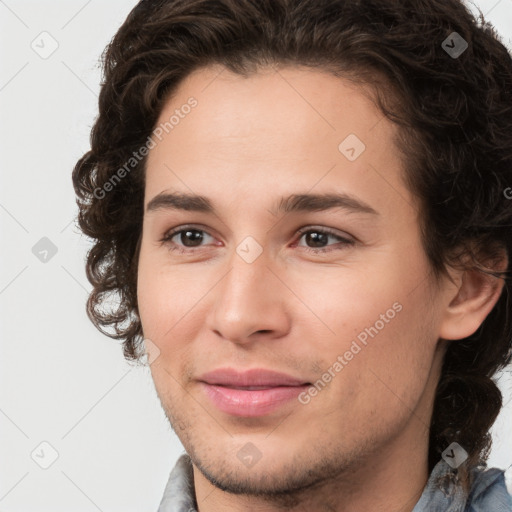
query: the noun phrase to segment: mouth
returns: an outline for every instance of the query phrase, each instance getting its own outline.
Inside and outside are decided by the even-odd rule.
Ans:
[[[199,380],[201,388],[211,404],[220,411],[231,416],[246,417],[255,417],[267,415],[288,405],[312,384],[285,374],[263,369],[255,369],[241,373],[229,368],[225,368],[204,374]]]
[[[272,386],[266,385],[268,386],[234,386],[219,384],[215,384],[218,386],[224,387],[229,389],[240,390],[250,391],[268,389],[272,389],[280,387],[293,387],[291,386]]]
[[[204,392],[211,404],[220,411],[232,416],[245,417],[256,417],[266,415],[284,408],[294,401],[298,406],[299,402],[297,399],[298,395],[308,389],[309,385],[265,387],[259,386],[255,387],[233,387],[200,383]]]
[[[198,380],[212,385],[239,388],[267,388],[283,386],[298,386],[305,385],[310,383],[306,381],[281,372],[260,368],[256,368],[244,371],[238,371],[233,368],[221,368],[209,372],[199,377]]]

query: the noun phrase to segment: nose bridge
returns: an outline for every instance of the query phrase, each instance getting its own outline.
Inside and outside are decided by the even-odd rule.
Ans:
[[[259,309],[261,303],[268,303],[268,299],[269,279],[273,276],[268,268],[269,260],[266,253],[261,246],[260,255],[255,255],[255,247],[250,242],[244,241],[233,251],[228,263],[230,270],[223,281],[218,299],[219,304],[223,304],[225,311],[230,310],[241,312],[244,307],[254,311]]]
[[[216,289],[210,322],[210,327],[227,339],[243,341],[253,333],[259,331],[280,331],[286,328],[287,319],[283,306],[283,297],[278,289],[279,283],[270,268],[273,266],[267,251],[253,239],[244,239],[233,251],[227,263],[228,270]]]
[[[262,284],[268,284],[267,281],[273,277],[268,267],[273,265],[267,243],[268,239],[262,230],[253,230],[234,245],[228,257],[227,265],[229,272],[223,281],[220,300],[227,304],[242,307],[245,300],[253,308],[257,306],[258,295],[263,298],[264,290]]]

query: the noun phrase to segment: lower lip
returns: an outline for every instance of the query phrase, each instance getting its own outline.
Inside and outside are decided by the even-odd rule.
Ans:
[[[283,386],[257,390],[243,390],[230,388],[223,386],[209,384],[200,382],[202,388],[206,394],[216,407],[223,412],[236,416],[247,417],[256,417],[271,413],[291,400],[310,387],[310,385],[294,386]]]

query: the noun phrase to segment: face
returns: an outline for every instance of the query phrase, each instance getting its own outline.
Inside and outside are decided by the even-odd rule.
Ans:
[[[147,161],[144,222],[138,273],[139,311],[152,362],[151,370],[158,396],[173,427],[197,468],[206,478],[235,493],[277,492],[298,489],[336,474],[354,474],[366,466],[376,466],[425,439],[440,359],[437,342],[442,315],[421,240],[416,200],[403,185],[400,156],[392,143],[395,130],[358,86],[318,70],[295,67],[262,70],[246,79],[217,66],[196,71],[183,81],[160,115],[159,126],[173,116],[172,129],[160,130]],[[222,373],[205,381],[207,372],[228,368],[240,373],[262,369],[286,374],[297,382],[270,379],[258,370],[235,382]],[[174,195],[202,196],[206,200],[178,199]]]

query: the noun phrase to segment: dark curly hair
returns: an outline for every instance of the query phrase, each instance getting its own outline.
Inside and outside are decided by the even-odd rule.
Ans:
[[[485,464],[490,448],[490,429],[502,406],[502,396],[492,377],[512,360],[512,343],[510,257],[512,249],[512,58],[495,30],[480,13],[475,17],[460,0],[205,0],[143,0],[135,6],[102,55],[104,75],[99,98],[99,113],[91,132],[91,149],[77,161],[72,178],[79,208],[78,226],[94,243],[87,256],[87,276],[93,287],[87,306],[88,317],[104,334],[123,341],[124,356],[129,362],[140,360],[143,335],[137,304],[137,271],[143,215],[144,183],[146,156],[140,156],[167,99],[188,74],[204,65],[219,64],[245,77],[268,65],[302,65],[332,73],[361,85],[388,119],[400,127],[395,142],[402,156],[405,182],[420,204],[422,241],[436,279],[447,274],[448,266],[477,269],[504,280],[504,288],[497,303],[475,334],[448,345],[438,386],[430,429],[429,456],[430,471],[451,442],[457,441],[470,455],[459,471],[467,486],[470,468]],[[504,250],[508,258],[508,269],[498,273],[492,267]],[[455,44],[461,36],[468,47],[459,55],[448,52]]]

